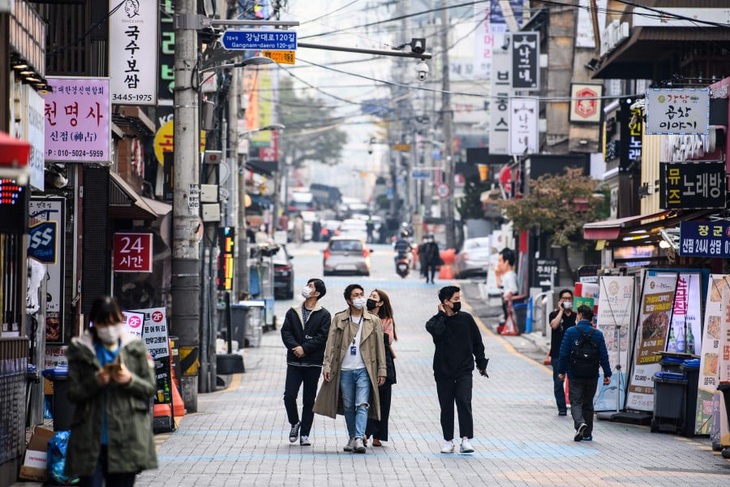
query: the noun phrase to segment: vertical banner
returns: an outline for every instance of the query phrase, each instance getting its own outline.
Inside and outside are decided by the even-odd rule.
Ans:
[[[520,155],[537,153],[539,145],[538,134],[538,127],[539,107],[537,98],[512,98],[510,101],[510,149],[509,151],[511,155]]]
[[[30,175],[30,184],[34,187],[42,191],[44,190],[44,155],[45,133],[44,106],[44,99],[29,85],[23,85],[26,91],[28,103],[28,114],[25,134],[24,138],[31,144],[31,151],[29,161]]]
[[[495,35],[494,42],[497,48],[492,51],[490,90],[492,97],[490,104],[489,154],[509,154],[510,130],[509,123],[510,119],[509,102],[511,91],[511,63],[509,51],[501,47],[509,41],[510,34]]]
[[[701,273],[680,273],[678,278],[671,324],[665,350],[669,352],[685,353],[694,355],[700,353],[702,338],[701,295]]]
[[[664,351],[670,323],[677,281],[677,274],[669,276],[645,276],[635,335],[635,344],[633,354],[633,368],[630,379],[627,401],[627,409],[643,411],[653,411],[654,401],[654,386],[653,377],[656,372],[660,371],[660,352]]]
[[[171,365],[171,359],[168,342],[168,326],[165,308],[149,308],[147,309],[133,310],[126,316],[144,315],[144,320],[142,338],[146,345],[148,350],[154,361],[155,367],[155,373],[157,384],[157,391],[155,395],[155,404],[172,404],[171,392],[172,388]]]
[[[512,87],[514,90],[527,91],[534,91],[539,90],[539,75],[540,41],[538,32],[521,32],[512,34],[511,50],[512,66]]]
[[[709,278],[705,309],[704,330],[702,337],[701,361],[698,390],[697,410],[695,428],[695,434],[709,434],[712,426],[713,397],[717,389],[720,363],[721,343],[723,323],[723,297],[730,289],[730,275],[711,274]]]
[[[160,7],[158,0],[145,0],[125,1],[121,7],[118,0],[109,0],[109,73],[112,103],[117,104],[144,105],[156,105],[158,79],[157,72],[157,51],[149,48],[158,44],[158,12]]]
[[[28,256],[37,260],[46,265],[46,320],[45,327],[47,344],[62,343],[64,338],[64,258],[65,200],[61,198],[32,198],[29,204],[29,233]]]
[[[597,319],[597,328],[603,332],[605,339],[610,364],[614,370],[612,376],[610,385],[599,387],[594,403],[595,410],[599,411],[620,410],[625,402],[628,372],[628,363],[634,299],[634,278],[629,276],[600,276],[600,290]],[[616,368],[620,365],[620,371]],[[601,370],[601,378],[604,376]]]

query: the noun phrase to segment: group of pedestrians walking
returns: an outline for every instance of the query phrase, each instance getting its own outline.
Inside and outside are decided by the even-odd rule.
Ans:
[[[289,441],[304,446],[311,446],[310,434],[315,413],[335,419],[338,414],[345,416],[348,439],[343,449],[347,452],[366,453],[368,446],[379,447],[389,440],[388,426],[393,386],[396,382],[395,353],[393,346],[397,336],[392,304],[389,295],[381,289],[373,289],[368,296],[360,284],[349,284],[342,295],[348,307],[332,316],[318,302],[327,293],[323,280],[314,278],[309,280],[302,292],[305,301],[288,310],[281,331],[282,339],[287,349],[287,371],[285,385],[284,402],[290,427]],[[426,330],[432,335],[435,346],[433,366],[441,412],[441,423],[444,442],[441,453],[454,453],[454,405],[459,416],[460,453],[472,453],[473,423],[471,404],[472,388],[472,372],[476,366],[485,377],[487,364],[481,334],[472,316],[460,309],[460,288],[448,285],[439,291],[437,313],[426,323]],[[297,407],[297,395],[304,384],[301,417]],[[317,393],[320,371],[324,380]]]

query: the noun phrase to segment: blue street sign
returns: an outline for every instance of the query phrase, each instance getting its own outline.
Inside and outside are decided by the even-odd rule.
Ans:
[[[273,30],[263,30],[259,29],[255,30],[226,30],[220,40],[226,50],[258,50],[291,51],[296,50],[297,46],[297,34],[295,31]]]
[[[431,178],[431,174],[429,171],[425,170],[419,170],[415,169],[417,170],[412,170],[411,174],[411,178],[414,179],[429,179]]]

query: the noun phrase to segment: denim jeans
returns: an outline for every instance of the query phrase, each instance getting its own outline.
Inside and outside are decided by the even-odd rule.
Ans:
[[[564,382],[559,379],[558,376],[557,370],[559,358],[556,356],[551,358],[553,373],[554,395],[556,401],[557,407],[559,412],[567,412],[567,407],[566,403],[564,386]]]
[[[370,379],[366,368],[351,370],[341,370],[340,387],[344,408],[344,412],[349,438],[357,437],[362,438],[365,434],[367,422],[369,405],[370,385]]]

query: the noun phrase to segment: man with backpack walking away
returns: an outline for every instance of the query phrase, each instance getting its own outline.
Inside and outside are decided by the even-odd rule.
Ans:
[[[566,329],[560,348],[558,368],[558,378],[564,381],[566,373],[569,379],[569,398],[571,406],[571,413],[575,428],[574,441],[593,441],[593,419],[594,413],[593,400],[598,386],[599,364],[604,373],[603,385],[609,385],[612,372],[609,362],[607,350],[603,333],[592,327],[593,311],[590,307],[583,305],[577,309],[577,325]]]

